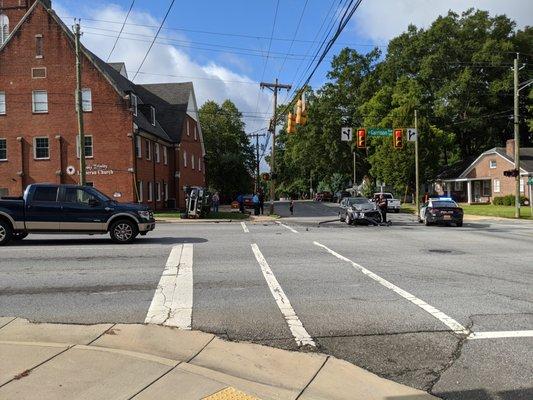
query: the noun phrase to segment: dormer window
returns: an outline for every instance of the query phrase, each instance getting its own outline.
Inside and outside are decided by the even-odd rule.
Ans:
[[[0,14],[0,46],[6,41],[8,36],[9,36],[9,21],[8,17],[4,14]]]
[[[136,116],[138,115],[138,99],[136,95],[132,93],[131,92],[130,97],[131,107],[133,111],[133,115]]]
[[[150,106],[150,111],[151,123],[154,127],[156,124],[156,111],[154,106]]]

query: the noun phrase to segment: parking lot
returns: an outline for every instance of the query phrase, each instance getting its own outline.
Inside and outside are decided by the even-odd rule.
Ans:
[[[34,321],[87,323],[108,322],[149,322],[151,318],[167,324],[215,333],[230,340],[249,341],[287,349],[324,352],[349,361],[387,378],[428,391],[447,399],[528,399],[533,397],[533,292],[533,226],[529,223],[490,221],[466,221],[463,227],[424,227],[405,214],[391,214],[392,227],[354,227],[335,221],[336,209],[330,205],[309,202],[296,204],[294,217],[266,223],[236,222],[228,223],[160,224],[154,232],[130,245],[115,245],[105,237],[34,235],[17,244],[0,249],[0,315],[24,317]],[[179,258],[182,274],[165,267],[170,257]],[[172,286],[181,289],[172,292],[172,300],[161,298]],[[287,205],[276,208],[281,215],[288,215]]]

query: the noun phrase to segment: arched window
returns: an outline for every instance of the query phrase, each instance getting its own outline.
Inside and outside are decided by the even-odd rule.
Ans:
[[[0,46],[6,41],[9,34],[9,20],[7,16],[3,14],[0,14]]]

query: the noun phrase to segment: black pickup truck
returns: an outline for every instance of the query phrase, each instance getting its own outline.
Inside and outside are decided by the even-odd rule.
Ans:
[[[27,187],[22,198],[0,198],[0,246],[6,244],[12,240],[22,240],[30,233],[67,233],[102,234],[109,233],[113,241],[120,243],[130,243],[136,238],[138,234],[145,235],[156,227],[153,212],[146,206],[139,204],[131,204],[119,203],[91,187],[86,186],[47,184],[34,184]]]

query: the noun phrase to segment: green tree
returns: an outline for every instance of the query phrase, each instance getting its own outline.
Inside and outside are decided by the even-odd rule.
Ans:
[[[251,191],[253,180],[253,171],[255,164],[253,148],[244,130],[245,126],[242,120],[242,115],[235,105],[230,100],[226,100],[220,105],[213,101],[208,101],[200,108],[199,113],[206,151],[206,157],[207,173],[206,177],[209,187],[218,191],[227,198],[234,198],[237,193],[246,193]]]

